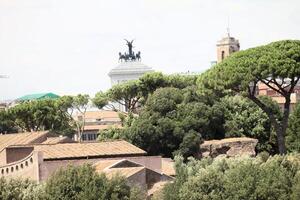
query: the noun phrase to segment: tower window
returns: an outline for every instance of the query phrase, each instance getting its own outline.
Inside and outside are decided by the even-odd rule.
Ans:
[[[222,51],[221,54],[221,60],[224,60],[225,56],[225,51]]]

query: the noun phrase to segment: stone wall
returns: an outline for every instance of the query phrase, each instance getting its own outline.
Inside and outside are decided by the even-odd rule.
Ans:
[[[228,138],[220,140],[212,140],[206,141],[200,145],[200,152],[199,156],[200,158],[205,157],[216,157],[220,155],[225,155],[229,157],[240,156],[245,155],[250,156],[254,156],[256,155],[255,148],[257,144],[258,140],[256,139],[249,138],[243,137],[239,137],[241,138]]]
[[[26,178],[39,182],[39,164],[42,162],[42,158],[39,152],[33,152],[30,154],[25,158],[16,162],[11,163],[0,167],[0,177],[11,178],[22,178],[26,179]]]
[[[6,161],[6,149],[3,149],[0,153],[0,166],[6,165],[7,164]]]

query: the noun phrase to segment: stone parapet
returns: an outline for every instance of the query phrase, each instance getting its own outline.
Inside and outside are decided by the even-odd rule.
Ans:
[[[11,178],[22,178],[26,179],[26,178],[39,182],[39,166],[43,159],[42,158],[41,152],[36,152],[34,151],[26,157],[18,161],[14,162],[1,166],[0,167],[0,177]]]

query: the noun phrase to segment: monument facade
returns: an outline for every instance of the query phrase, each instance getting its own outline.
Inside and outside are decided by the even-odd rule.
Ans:
[[[136,54],[134,51],[133,40],[131,41],[125,40],[128,48],[128,51],[123,53],[119,52],[119,64],[108,73],[109,76],[111,80],[111,86],[125,82],[131,80],[136,80],[140,78],[143,74],[154,71],[152,68],[147,66],[141,62],[141,53],[139,50]],[[126,109],[123,105],[114,103],[114,105],[116,109],[117,109],[124,112],[127,110]]]

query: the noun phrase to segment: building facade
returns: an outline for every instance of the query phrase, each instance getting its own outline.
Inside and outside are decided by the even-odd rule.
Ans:
[[[163,171],[163,159],[159,156],[147,156],[145,151],[125,141],[119,140],[115,141],[99,142],[79,143],[70,141],[63,137],[55,137],[49,138],[48,132],[32,132],[30,133],[22,133],[16,134],[0,135],[0,177],[9,178],[14,178],[29,179],[38,182],[43,182],[56,171],[69,165],[78,166],[89,163],[94,166],[97,172],[106,174],[108,178],[116,174],[119,174],[127,178],[128,184],[138,186],[147,191],[157,182],[163,182],[172,180],[174,179]]]
[[[109,129],[110,128],[122,128],[122,125],[121,120],[119,116],[119,113],[115,111],[105,110],[99,110],[97,111],[87,111],[85,114],[85,120],[84,131],[83,131],[81,140],[85,142],[88,141],[93,141],[97,140],[100,131]],[[74,116],[74,120],[77,120],[82,121],[83,117],[82,114],[78,114]],[[77,134],[74,135],[74,140],[78,141],[77,140]]]

